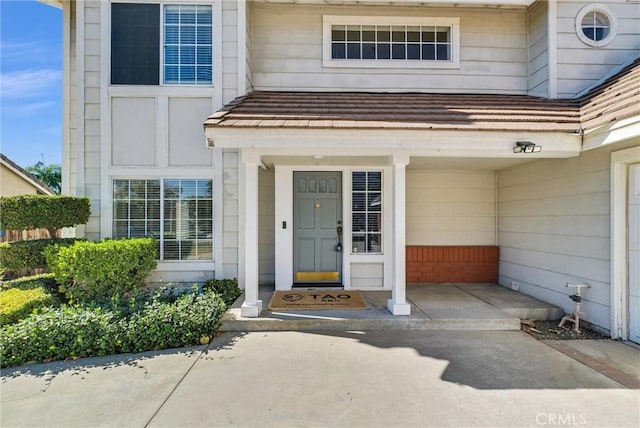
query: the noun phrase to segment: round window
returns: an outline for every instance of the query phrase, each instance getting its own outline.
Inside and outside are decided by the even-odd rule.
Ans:
[[[579,38],[582,42],[591,46],[598,47],[607,45],[615,38],[616,32],[616,22],[611,13],[605,5],[599,4],[592,4],[584,7],[580,12],[576,18],[576,31]]]

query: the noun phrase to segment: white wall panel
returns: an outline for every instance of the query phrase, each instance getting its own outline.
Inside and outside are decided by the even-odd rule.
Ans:
[[[191,98],[175,97],[169,99],[169,166],[210,166],[213,162],[212,151],[207,148],[202,124],[211,113],[212,98]]]
[[[259,221],[259,283],[275,283],[275,183],[274,185],[275,175],[273,169],[266,171],[260,169],[259,174],[259,190],[258,199]]]
[[[113,98],[111,107],[112,113],[112,165],[117,166],[152,166],[156,164],[156,98]]]
[[[496,200],[495,173],[491,171],[451,171],[417,170],[407,170],[407,198],[406,221],[407,245],[496,245]]]

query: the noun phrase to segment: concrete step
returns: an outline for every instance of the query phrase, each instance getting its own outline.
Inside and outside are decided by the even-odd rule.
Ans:
[[[243,300],[242,295],[224,317],[221,327],[221,331],[312,331],[329,330],[334,331],[357,330],[363,331],[384,330],[520,330],[520,318],[541,319],[557,319],[560,309],[534,299],[493,284],[427,284],[407,286],[407,301],[411,306],[411,316],[392,316],[385,306],[392,293],[388,291],[362,292],[369,308],[364,310],[305,310],[271,311],[266,309],[273,293],[273,287],[261,287],[259,291],[264,309],[259,318],[245,318],[241,316],[240,306]]]

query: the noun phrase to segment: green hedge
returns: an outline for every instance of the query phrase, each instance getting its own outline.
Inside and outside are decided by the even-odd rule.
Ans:
[[[14,323],[30,315],[34,310],[50,306],[55,304],[55,298],[42,286],[30,286],[28,287],[17,287],[2,291],[0,294],[0,325],[4,325]]]
[[[90,215],[90,202],[88,198],[52,195],[21,195],[21,196],[0,197],[0,227],[4,230],[19,230],[45,228],[49,230],[53,237],[56,229],[87,223]]]
[[[210,279],[204,282],[202,286],[204,291],[211,290],[215,292],[220,296],[227,306],[231,306],[236,299],[241,293],[241,291],[238,285],[238,281],[234,278],[235,279]]]
[[[54,245],[65,247],[74,244],[79,239],[71,238],[56,238],[52,239],[44,239],[24,241],[20,241],[9,243],[0,243],[0,266],[11,271],[22,271],[36,269],[47,268],[47,263],[46,258],[43,252],[47,247]]]
[[[109,304],[101,306],[66,306],[48,309],[0,329],[0,365],[4,367],[19,365],[34,361],[39,362],[65,359],[71,357],[97,356],[208,343],[219,327],[221,318],[225,310],[225,304],[218,295],[209,291],[202,294],[193,293],[176,296],[157,294],[150,298],[113,299]]]
[[[106,240],[99,242],[77,242],[67,247],[48,247],[45,251],[48,266],[60,285],[60,289],[70,300],[78,302],[108,298],[142,288],[147,275],[156,267],[156,245],[150,237],[118,240]]]

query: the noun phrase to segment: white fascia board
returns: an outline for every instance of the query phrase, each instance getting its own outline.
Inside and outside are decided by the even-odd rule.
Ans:
[[[63,1],[61,0],[36,0],[39,2],[45,4],[61,9],[63,8]]]
[[[640,115],[636,115],[625,119],[618,120],[610,124],[585,132],[583,139],[583,145],[582,150],[585,151],[625,141],[634,141],[640,144]]]
[[[251,149],[263,155],[316,155],[339,156],[385,156],[391,153],[413,156],[444,157],[475,157],[508,158],[525,156],[529,159],[540,158],[564,158],[578,156],[581,151],[582,140],[581,135],[555,132],[470,131],[381,130],[361,129],[298,129],[212,128],[205,128],[206,139],[211,139],[215,148]],[[529,141],[543,147],[540,153],[514,154],[513,149],[517,141]]]

